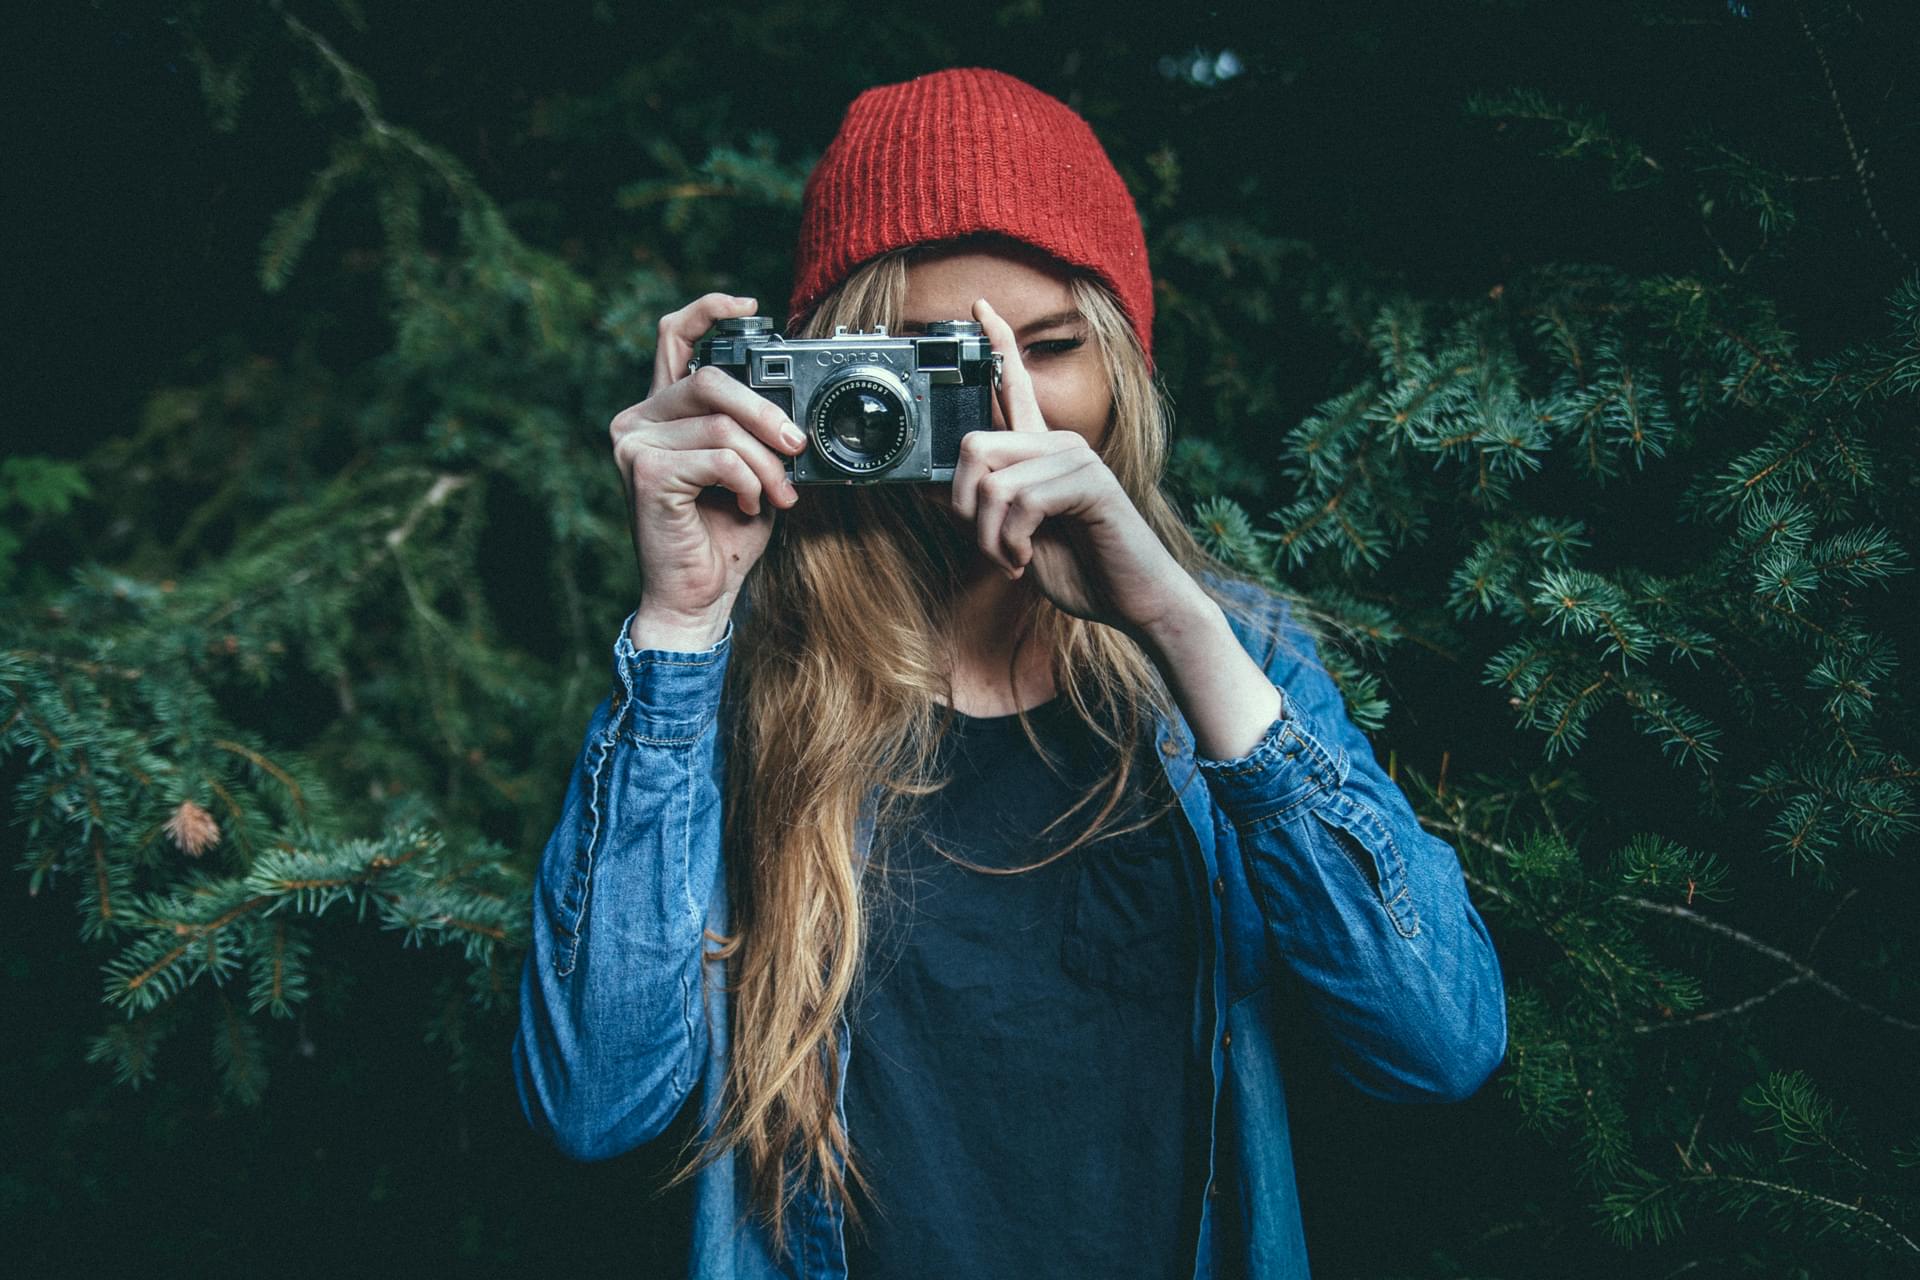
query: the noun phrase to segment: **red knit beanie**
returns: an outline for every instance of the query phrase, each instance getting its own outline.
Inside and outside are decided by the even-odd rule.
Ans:
[[[1005,235],[1095,274],[1115,293],[1151,362],[1152,282],[1141,222],[1129,192],[1087,122],[1067,105],[1008,74],[981,68],[958,68],[867,90],[857,97],[806,184],[789,315],[800,317],[863,263],[890,250],[984,233]]]

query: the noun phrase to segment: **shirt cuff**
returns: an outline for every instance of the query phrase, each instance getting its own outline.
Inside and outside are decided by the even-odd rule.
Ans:
[[[1313,723],[1303,717],[1292,699],[1281,689],[1281,710],[1258,744],[1245,754],[1225,761],[1195,755],[1195,763],[1221,808],[1239,829],[1261,826],[1290,813],[1303,804],[1321,801],[1343,782],[1349,768],[1345,750],[1329,742]]]
[[[716,644],[700,651],[682,651],[654,648],[636,649],[630,640],[630,630],[637,608],[622,623],[613,650],[615,688],[612,697],[614,713],[628,712],[628,731],[642,740],[669,741],[690,739],[703,730],[719,706],[734,630],[731,617]]]

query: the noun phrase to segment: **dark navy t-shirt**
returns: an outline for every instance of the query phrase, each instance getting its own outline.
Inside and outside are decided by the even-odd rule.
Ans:
[[[866,1230],[847,1224],[850,1279],[1037,1276],[1188,1277],[1192,1272],[1207,1153],[1208,1075],[1193,1050],[1200,943],[1192,888],[1166,812],[1147,828],[1089,844],[1035,871],[997,876],[960,867],[931,848],[926,836],[969,861],[993,867],[1023,866],[1059,849],[1085,828],[1093,810],[1083,809],[1041,838],[1039,830],[1088,792],[1111,758],[1062,697],[1027,713],[1061,773],[1036,756],[1016,717],[972,718],[957,714],[940,752],[949,785],[927,801],[911,830],[878,833],[863,886],[872,907],[866,962],[848,1012],[852,1041],[845,1095],[849,1138],[874,1192],[850,1191]],[[1160,765],[1142,743],[1125,817],[1157,810],[1165,789]]]

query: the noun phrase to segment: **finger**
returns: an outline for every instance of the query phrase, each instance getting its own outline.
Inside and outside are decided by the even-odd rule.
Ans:
[[[685,376],[694,342],[709,330],[718,319],[751,316],[757,312],[757,299],[715,292],[706,294],[678,310],[662,317],[659,321],[651,395]]]
[[[610,424],[612,446],[609,456],[620,479],[629,514],[633,509],[634,490],[629,471],[632,460],[623,449],[622,442],[628,433],[622,427],[622,415],[617,415]]]
[[[1012,466],[1030,458],[1068,452],[1086,445],[1085,438],[1072,431],[1014,432],[976,430],[963,435],[958,449],[950,501],[954,513],[968,520],[975,517],[978,485],[986,476],[999,469]]]
[[[993,350],[1003,356],[1001,380],[996,394],[1003,417],[1011,431],[1038,432],[1049,430],[1038,405],[1032,382],[1019,352],[1017,340],[1011,328],[985,298],[974,302],[973,312],[989,339]]]
[[[1032,539],[1044,519],[1085,509],[1098,499],[1105,479],[1095,457],[1090,455],[1076,464],[1067,459],[1062,470],[1047,478],[1036,477],[1021,490],[1008,505],[998,533],[999,543],[1005,558],[1016,570],[1016,578],[1033,557]]]
[[[760,482],[762,490],[777,507],[791,507],[797,499],[797,494],[786,474],[784,460],[729,415],[711,414],[659,425],[649,441],[655,446],[679,450],[726,448],[735,451],[751,467]]]
[[[1030,491],[1034,486],[1081,470],[1087,460],[1068,454],[1054,454],[1023,461],[993,472],[981,481],[978,492],[978,509],[975,519],[975,540],[982,551],[1012,577],[1017,577],[1023,564],[1010,557],[1003,541],[1003,528],[1012,510],[1020,508],[1022,521],[1032,521],[1027,534],[1050,512],[1036,510]]]
[[[741,511],[750,516],[760,516],[763,487],[757,474],[739,454],[728,448],[713,448],[672,452],[677,454],[674,471],[677,479],[692,488],[697,496],[699,490],[709,486],[721,486],[734,493]]]
[[[805,437],[794,422],[776,405],[718,367],[707,366],[674,383],[633,408],[635,423],[661,423],[696,417],[715,412],[725,414],[747,428],[768,447],[785,454],[796,455],[805,449]]]
[[[681,449],[657,447],[635,435],[622,442],[615,452],[623,472],[630,476],[630,493],[635,504],[664,495],[688,495],[697,498],[702,490],[718,485],[734,493],[742,511],[749,515],[758,515],[763,486],[757,474],[741,455],[729,448]]]

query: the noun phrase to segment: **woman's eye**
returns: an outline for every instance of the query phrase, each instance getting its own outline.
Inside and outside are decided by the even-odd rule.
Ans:
[[[1050,340],[1033,343],[1027,349],[1028,357],[1061,355],[1076,349],[1084,344],[1086,338],[1077,336],[1072,338]]]

